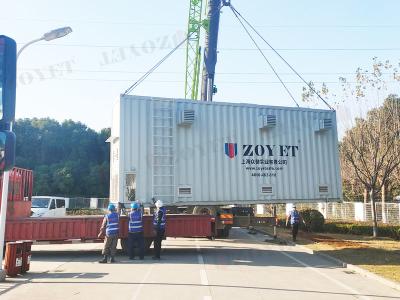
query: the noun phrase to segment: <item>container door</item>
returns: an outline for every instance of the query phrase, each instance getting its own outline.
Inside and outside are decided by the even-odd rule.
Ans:
[[[126,174],[125,175],[125,186],[126,184],[125,191],[125,196],[124,203],[128,203],[136,200],[136,174],[134,173],[128,173]]]

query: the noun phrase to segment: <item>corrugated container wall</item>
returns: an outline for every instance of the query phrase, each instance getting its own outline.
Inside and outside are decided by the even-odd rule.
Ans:
[[[163,200],[167,205],[208,204],[242,204],[329,201],[340,201],[342,192],[339,166],[336,115],[334,111],[213,102],[207,102],[135,96],[122,96],[115,108],[111,141],[111,198],[125,203],[137,198],[149,205],[152,197]]]

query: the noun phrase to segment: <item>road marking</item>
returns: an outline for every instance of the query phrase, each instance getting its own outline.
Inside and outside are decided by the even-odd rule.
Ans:
[[[155,265],[153,264],[152,264],[142,279],[139,285],[135,291],[135,292],[132,297],[131,300],[135,300],[139,298],[138,297],[145,282],[150,275]]]
[[[298,259],[287,253],[283,252],[280,253],[302,265],[307,268],[322,276],[336,284],[347,290],[353,294],[355,294],[352,296],[362,299],[371,299],[371,298],[359,294],[361,293],[351,287],[337,280],[326,274],[315,268],[314,268]]]
[[[201,284],[205,286],[208,286],[209,282],[208,284],[208,280],[206,272],[203,268],[201,271],[200,269],[200,274]]]
[[[197,257],[199,265],[201,265],[202,269],[200,270],[200,274],[201,284],[207,286],[208,284],[208,279],[205,268],[204,267],[204,261],[203,257],[201,253],[201,249],[198,243],[196,238],[196,243]]]
[[[72,277],[75,278],[79,278],[79,277],[84,275],[86,273],[81,273]]]
[[[200,277],[201,285],[206,286],[210,285],[209,284],[209,283],[206,271],[204,267],[204,259],[201,253],[201,249],[197,239],[195,239],[197,253],[197,257],[199,265],[201,266],[200,273]],[[205,296],[204,295],[203,300],[212,300],[212,296]],[[211,291],[209,287],[209,289],[211,295]]]
[[[361,295],[358,291],[347,285],[337,280],[326,274],[302,261],[287,253],[283,251],[280,251],[280,253],[291,259],[296,262],[320,275],[341,287],[352,293],[354,297],[365,300],[370,299],[369,297]],[[260,240],[253,236],[249,237],[259,242],[261,242]],[[283,250],[284,246],[280,248]]]

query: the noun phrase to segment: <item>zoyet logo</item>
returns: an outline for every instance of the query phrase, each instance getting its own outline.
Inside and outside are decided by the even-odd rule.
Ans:
[[[237,143],[225,143],[225,153],[228,157],[232,159],[233,158],[237,155]]]
[[[285,157],[296,157],[299,150],[299,146],[295,145],[242,145],[242,157],[261,157],[266,156],[270,157],[274,156]],[[225,143],[225,153],[229,158],[233,158],[237,156],[238,152],[238,147],[237,143]]]

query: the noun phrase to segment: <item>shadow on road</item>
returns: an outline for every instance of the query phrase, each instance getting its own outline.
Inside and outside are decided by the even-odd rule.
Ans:
[[[328,250],[319,251],[315,252],[339,258],[341,258],[349,263],[357,265],[387,265],[400,266],[400,250],[372,249],[374,248],[342,248],[344,249]]]
[[[285,267],[304,267],[304,265],[300,264],[294,260],[290,260],[284,253],[304,262],[310,267],[321,268],[337,268],[338,266],[334,263],[317,256],[303,252],[287,251],[282,251],[279,249],[258,249],[250,246],[222,244],[216,245],[208,244],[201,246],[201,253],[205,264],[219,266],[239,265],[256,267],[259,266],[266,267],[270,266]],[[153,261],[149,255],[146,255],[144,261],[140,261],[136,260],[132,261],[128,260],[126,256],[120,252],[116,258],[118,264],[134,264],[138,263],[143,264],[155,263],[170,264],[198,264],[198,258],[199,252],[195,245],[191,246],[184,246],[176,244],[170,244],[163,249],[161,261]],[[95,263],[101,256],[99,251],[89,250],[77,252],[75,251],[40,251],[33,251],[32,258],[33,264],[36,261],[48,262],[57,261],[82,262]]]
[[[291,293],[295,293],[296,298],[302,295],[307,298],[306,294],[314,294],[327,297],[332,296],[343,296],[366,297],[371,297],[383,299],[400,299],[400,297],[391,296],[375,294],[363,294],[340,292],[325,291],[321,290],[316,290],[281,288],[251,286],[229,285],[225,285],[209,284],[208,287],[213,288],[222,288],[258,290],[267,292],[270,291],[281,291]],[[190,283],[177,283],[159,282],[145,283],[141,282],[99,281],[45,281],[41,280],[36,282],[31,280],[28,282],[31,284],[71,284],[73,285],[78,283],[88,285],[96,285],[100,284],[105,285],[138,285],[153,286],[157,287],[162,286],[168,287],[169,286],[174,286],[200,288],[204,288],[204,285],[200,284]]]

